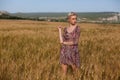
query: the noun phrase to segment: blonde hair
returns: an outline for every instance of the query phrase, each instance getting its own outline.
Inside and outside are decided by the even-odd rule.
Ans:
[[[69,14],[68,12],[67,19],[68,19],[72,16],[76,16],[78,15],[74,12],[70,12]]]

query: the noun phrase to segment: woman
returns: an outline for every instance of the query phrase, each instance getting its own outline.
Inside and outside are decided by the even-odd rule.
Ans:
[[[78,25],[77,24],[77,17],[76,13],[72,12],[68,14],[68,17],[69,27],[65,27],[64,30],[63,35],[62,32],[62,27],[58,27],[59,33],[60,43],[62,44],[60,52],[60,63],[62,67],[63,71],[63,75],[66,75],[67,71],[68,64],[69,65],[72,67],[73,71],[76,71],[77,69],[80,65],[80,61],[78,47],[78,43],[80,35],[80,29]]]

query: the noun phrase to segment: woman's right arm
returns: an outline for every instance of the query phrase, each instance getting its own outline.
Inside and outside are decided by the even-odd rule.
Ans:
[[[59,33],[60,43],[63,43],[62,32],[62,28],[60,27],[58,27]]]

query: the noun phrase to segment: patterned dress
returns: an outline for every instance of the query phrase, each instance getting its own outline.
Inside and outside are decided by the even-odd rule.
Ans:
[[[80,35],[80,29],[77,25],[76,27],[73,31],[69,33],[68,31],[67,33],[67,28],[64,28],[63,37],[63,41],[67,42],[68,41],[72,41],[75,43],[72,45],[68,45],[62,44],[60,51],[60,62],[61,64],[70,65],[76,65],[76,67],[79,67],[80,65],[80,59],[78,47],[78,42]]]

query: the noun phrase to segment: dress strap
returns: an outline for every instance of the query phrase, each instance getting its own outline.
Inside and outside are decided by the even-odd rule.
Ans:
[[[78,28],[78,26],[76,26],[75,32],[77,32]]]
[[[64,30],[65,33],[67,31],[67,27],[65,27]]]

